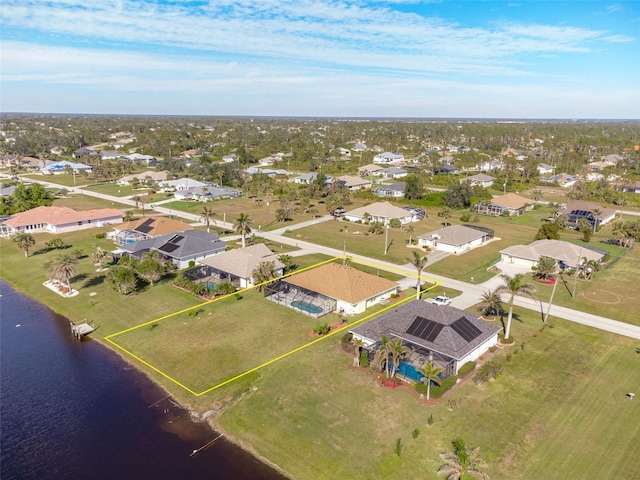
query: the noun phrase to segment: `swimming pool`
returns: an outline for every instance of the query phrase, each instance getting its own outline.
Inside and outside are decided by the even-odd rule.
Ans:
[[[414,365],[405,361],[400,361],[398,369],[399,374],[408,378],[416,382],[422,382],[424,375],[419,372]]]
[[[317,315],[323,312],[323,308],[308,302],[298,301],[292,301],[291,306],[295,308],[311,314]]]

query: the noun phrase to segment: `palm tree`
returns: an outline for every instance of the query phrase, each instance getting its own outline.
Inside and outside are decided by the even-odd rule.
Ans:
[[[598,217],[602,212],[602,210],[598,208],[594,208],[592,211],[592,212],[594,219],[593,230],[595,234],[596,230],[596,229],[598,225]]]
[[[533,284],[526,282],[524,274],[519,273],[512,276],[505,274],[500,275],[505,284],[496,288],[496,293],[506,293],[510,294],[509,305],[509,309],[507,323],[505,330],[505,338],[509,338],[513,311],[513,307],[515,296],[518,294],[533,299],[535,298],[533,294],[537,289]]]
[[[111,253],[105,250],[100,247],[97,247],[93,254],[93,260],[94,264],[99,264],[100,270],[104,270],[104,261],[112,261],[113,257]]]
[[[389,348],[389,344],[387,336],[383,334],[381,338],[381,344],[378,348],[374,356],[373,363],[380,371],[384,370],[387,374],[388,377],[389,375],[390,368],[389,363],[389,356],[390,352]]]
[[[501,315],[504,313],[502,305],[502,300],[500,294],[497,290],[492,291],[488,290],[482,294],[480,301],[480,305],[478,307],[478,311],[484,316],[496,316]]]
[[[464,440],[458,437],[453,441],[454,451],[439,454],[440,458],[445,462],[438,470],[438,475],[446,475],[447,480],[462,480],[467,475],[483,480],[490,480],[489,476],[480,470],[487,467],[486,462],[478,457],[479,453],[479,446],[474,449],[467,448]]]
[[[540,279],[545,280],[557,271],[556,261],[553,258],[545,256],[541,256],[538,261],[537,270],[535,276],[539,277]]]
[[[16,242],[19,248],[23,249],[25,257],[28,257],[30,248],[36,244],[34,237],[30,234],[22,232],[16,235],[13,239],[14,242]]]
[[[246,236],[251,234],[253,225],[251,218],[247,215],[242,212],[238,218],[237,218],[235,223],[234,228],[235,233],[241,235],[242,243],[242,248],[245,248],[246,242]]]
[[[355,355],[354,360],[354,365],[356,366],[360,366],[360,362],[361,348],[364,347],[364,343],[362,339],[360,338],[352,337],[351,339],[351,343],[354,347],[355,352],[354,350]]]
[[[205,222],[207,229],[208,234],[210,231],[210,224],[212,221],[215,225],[217,223],[216,222],[214,218],[217,214],[212,210],[214,209],[204,206],[201,212],[201,219]]]
[[[71,292],[70,279],[75,276],[77,270],[78,262],[77,258],[71,255],[63,254],[58,256],[54,262],[53,270],[57,279],[66,283]]]
[[[422,381],[427,387],[427,395],[426,399],[429,400],[430,398],[430,386],[432,381],[438,385],[441,385],[441,380],[438,376],[439,373],[442,372],[442,368],[436,366],[429,360],[424,367],[417,369],[419,373],[424,374]]]
[[[420,300],[421,275],[421,273],[426,266],[428,262],[427,256],[421,256],[417,250],[412,250],[413,258],[407,260],[416,268],[418,273],[416,291],[417,289],[416,299]]]
[[[140,203],[142,200],[142,196],[138,195],[134,195],[134,196],[130,198],[135,202],[135,205],[136,211],[139,207]]]
[[[411,349],[407,346],[403,346],[401,338],[395,338],[388,342],[388,347],[389,353],[391,357],[391,370],[390,375],[388,374],[388,378],[394,377],[399,366],[400,362],[403,358],[411,353]],[[389,369],[386,370],[389,372]]]
[[[413,225],[409,224],[406,228],[406,230],[409,235],[409,245],[412,245],[412,236],[415,230]]]
[[[261,261],[257,267],[252,271],[252,276],[255,282],[258,286],[258,291],[263,291],[266,286],[265,282],[269,282],[271,280],[275,277],[275,261]]]
[[[438,212],[437,216],[443,218],[444,220],[444,225],[445,227],[449,225],[448,220],[452,216],[452,212],[450,208],[448,207],[444,207]]]

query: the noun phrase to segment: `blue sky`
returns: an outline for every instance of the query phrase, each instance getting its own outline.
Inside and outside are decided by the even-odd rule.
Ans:
[[[640,118],[640,1],[521,1],[332,0],[2,0],[1,77],[1,111],[92,113],[366,117],[582,118]]]

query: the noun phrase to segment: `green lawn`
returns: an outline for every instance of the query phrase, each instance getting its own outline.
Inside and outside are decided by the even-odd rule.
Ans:
[[[72,194],[64,198],[57,198],[53,201],[55,206],[66,207],[79,211],[83,211],[92,209],[113,208],[117,208],[127,210],[133,208],[129,205],[123,204],[81,194]]]
[[[49,175],[35,174],[25,174],[20,176],[22,177],[35,180],[50,182],[56,184],[62,185],[67,187],[82,186],[94,181],[89,179],[80,174],[75,174],[75,181],[73,174],[64,173],[64,174]]]
[[[135,195],[146,195],[149,189],[143,188],[135,188],[132,186],[126,186],[120,185],[113,183],[99,183],[88,185],[83,189],[113,196],[120,197]]]
[[[449,449],[451,438],[462,435],[471,446],[481,446],[481,457],[489,463],[488,472],[493,479],[508,478],[631,478],[638,474],[637,458],[640,433],[636,404],[624,395],[640,385],[639,358],[635,351],[638,342],[557,320],[554,328],[539,334],[540,321],[537,314],[516,310],[522,323],[514,322],[517,345],[506,349],[494,359],[504,368],[504,374],[496,381],[477,387],[469,380],[452,392],[449,398],[460,400],[460,408],[448,410],[446,400],[433,407],[420,406],[408,393],[378,387],[369,374],[349,368],[351,356],[340,351],[337,338],[320,343],[264,369],[260,377],[243,385],[242,401],[234,402],[219,420],[219,427],[288,471],[292,477],[299,479],[333,478],[337,479],[436,478],[435,472],[440,464],[438,453]],[[395,441],[400,438],[404,447],[399,458],[394,452]],[[430,414],[435,419],[432,427],[426,423]],[[419,429],[419,436],[413,440],[411,431]]]

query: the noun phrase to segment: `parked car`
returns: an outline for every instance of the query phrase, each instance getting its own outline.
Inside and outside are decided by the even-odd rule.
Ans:
[[[330,212],[331,215],[335,217],[343,216],[346,212],[345,208],[339,207]]]
[[[438,296],[434,299],[433,299],[431,303],[435,305],[450,305],[451,301],[450,297],[442,295],[443,296]]]

